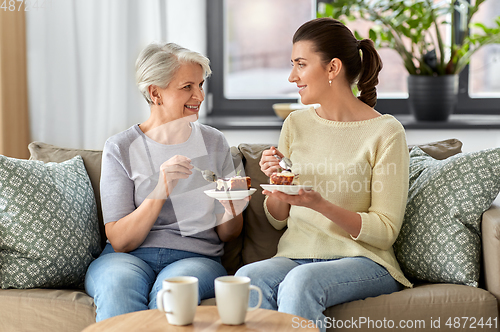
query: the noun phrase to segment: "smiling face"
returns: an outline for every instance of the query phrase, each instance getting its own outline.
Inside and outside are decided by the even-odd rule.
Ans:
[[[291,61],[293,67],[288,79],[291,83],[295,83],[299,89],[299,93],[301,96],[301,102],[304,104],[309,104],[320,103],[320,98],[327,93],[329,86],[329,80],[327,67],[322,63],[319,53],[313,51],[313,42],[303,40],[305,41],[299,41],[293,44]]]
[[[205,94],[203,88],[204,80],[204,72],[200,64],[193,63],[183,63],[180,67],[167,87],[160,90],[162,106],[166,111],[170,121],[189,116],[195,117],[195,121],[199,115],[200,106],[205,97]]]

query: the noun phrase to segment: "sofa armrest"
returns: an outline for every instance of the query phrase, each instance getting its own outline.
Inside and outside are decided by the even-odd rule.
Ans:
[[[484,275],[486,289],[495,296],[500,304],[500,202],[495,201],[491,207],[482,215],[482,239],[483,253]]]

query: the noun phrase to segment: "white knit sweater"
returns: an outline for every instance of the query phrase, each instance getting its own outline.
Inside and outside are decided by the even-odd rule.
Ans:
[[[356,239],[323,215],[308,208],[292,206],[287,220],[280,221],[273,218],[267,210],[266,199],[264,206],[269,221],[277,229],[289,226],[279,242],[277,256],[293,258],[320,258],[324,259],[361,256],[366,257],[385,267],[397,281],[408,287],[412,286],[403,274],[395,257],[392,247],[399,233],[404,215],[407,197],[409,157],[404,128],[393,116],[386,114],[370,120],[351,122],[341,122],[325,120],[317,115],[314,108],[292,112],[284,122],[278,148],[283,154],[291,159],[293,164],[292,172],[300,174],[300,183],[310,185],[326,199],[332,203],[359,214],[362,219],[361,231]]]

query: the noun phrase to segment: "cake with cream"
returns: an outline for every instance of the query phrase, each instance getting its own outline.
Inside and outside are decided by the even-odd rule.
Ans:
[[[216,191],[228,191],[245,190],[249,190],[251,185],[251,178],[247,176],[233,176],[235,177],[227,178],[221,178],[216,181]]]
[[[281,172],[271,174],[270,178],[270,182],[271,184],[280,185],[292,185],[295,179],[299,176],[289,171],[283,171]]]

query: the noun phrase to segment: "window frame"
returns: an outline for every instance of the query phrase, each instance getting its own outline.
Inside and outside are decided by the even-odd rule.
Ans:
[[[212,72],[208,88],[209,98],[208,115],[231,116],[241,115],[246,116],[250,115],[261,116],[275,115],[271,106],[276,103],[292,103],[297,102],[297,99],[227,99],[224,95],[224,7],[223,0],[210,0],[210,6],[207,6],[207,53],[210,60]]]
[[[207,54],[211,62],[212,75],[209,82],[208,89],[208,105],[207,116],[274,116],[272,105],[276,103],[296,103],[297,99],[227,99],[224,95],[224,9],[223,0],[210,0],[210,6],[207,6]],[[469,66],[466,66],[463,71],[459,74],[459,89],[457,107],[454,114],[500,114],[500,98],[471,98],[469,94]],[[410,114],[408,105],[407,98],[379,98],[377,102],[376,109],[381,113],[396,114]],[[321,2],[327,2],[324,0],[317,0],[317,4]]]

